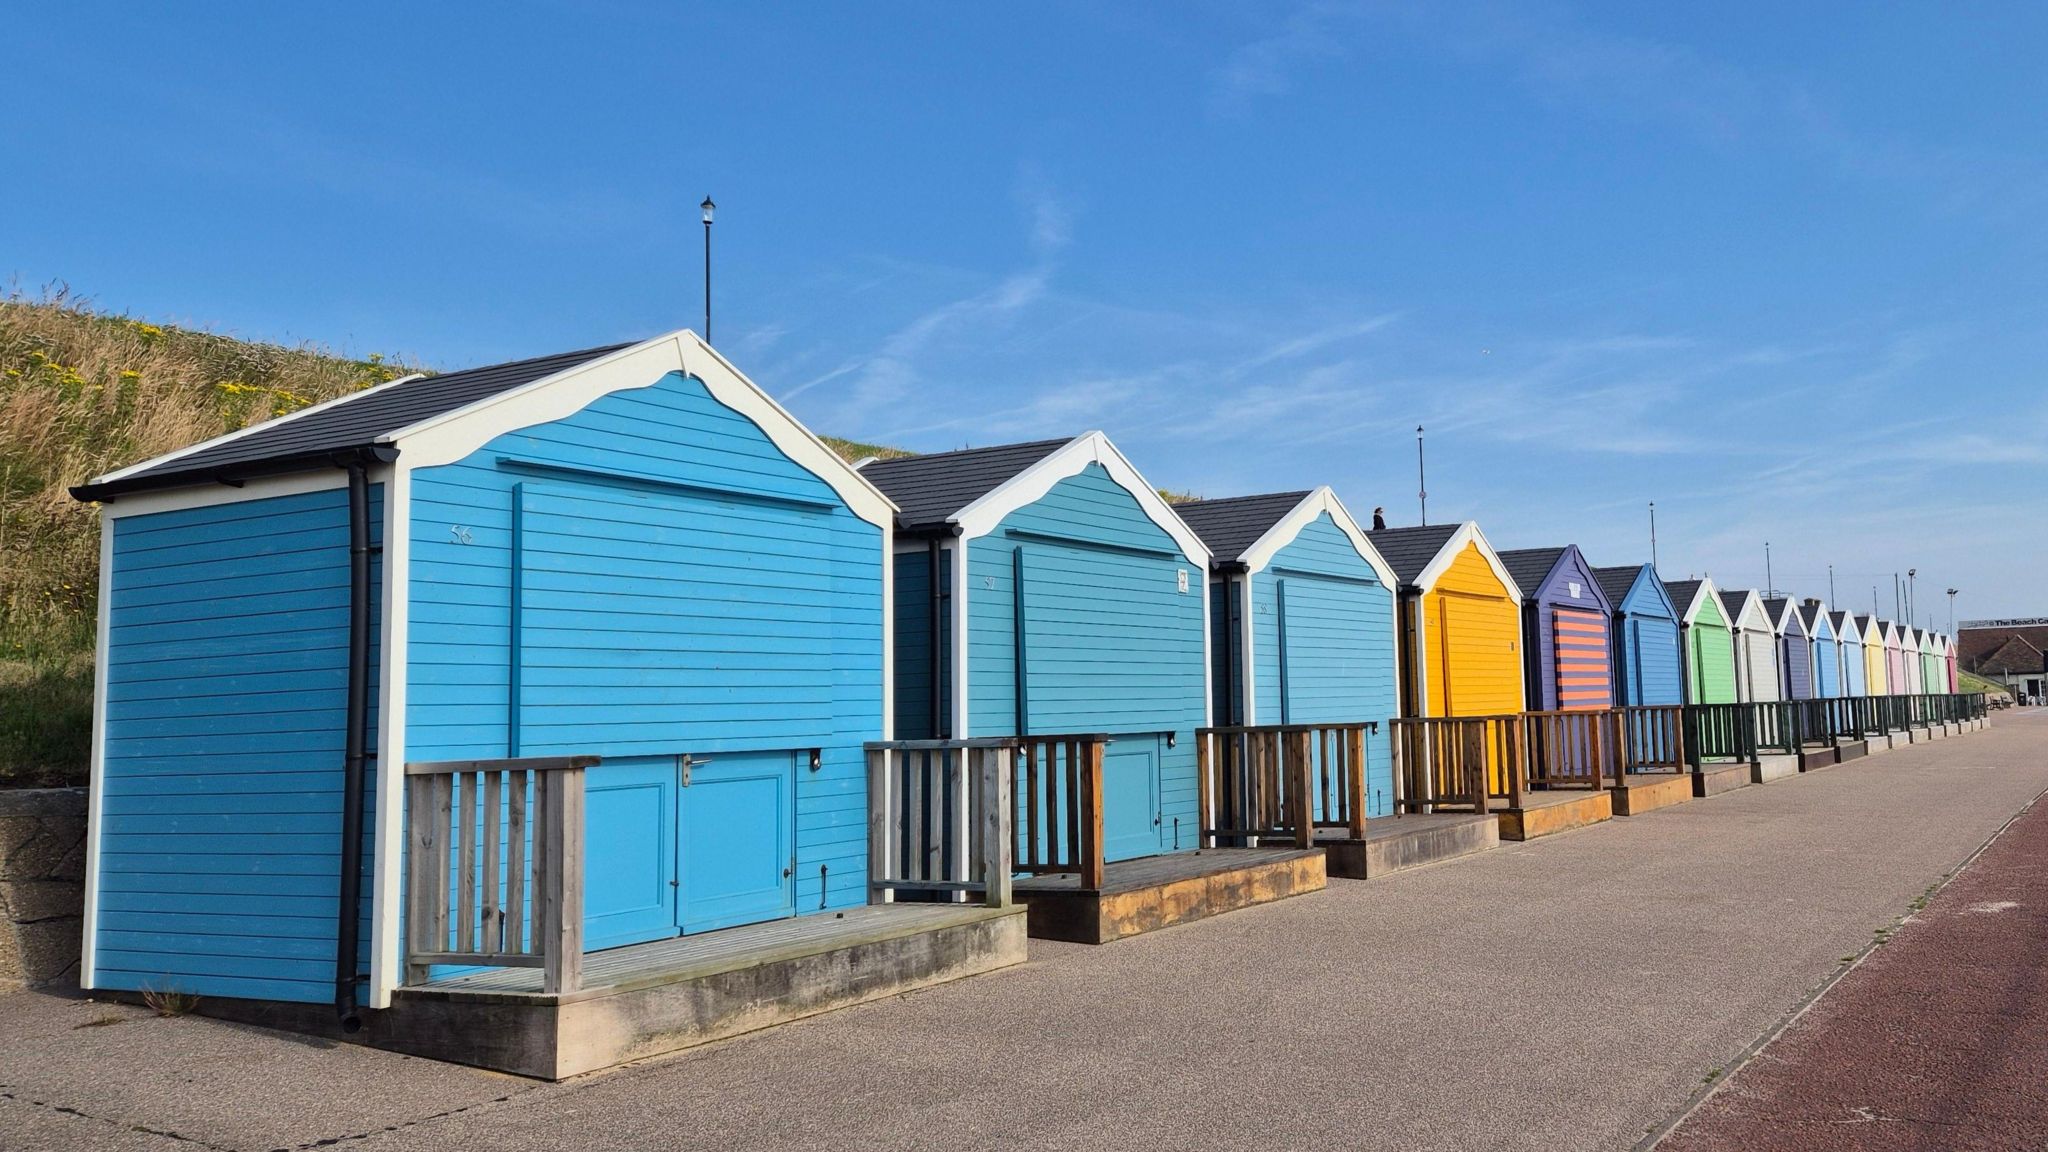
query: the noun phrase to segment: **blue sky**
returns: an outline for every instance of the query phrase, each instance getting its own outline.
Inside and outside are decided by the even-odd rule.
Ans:
[[[1430,519],[1473,518],[1500,548],[1577,542],[1602,565],[1648,558],[1646,503],[1656,501],[1663,572],[1758,586],[1768,540],[1779,586],[1840,601],[1891,614],[1891,574],[1917,566],[1924,621],[1947,624],[1943,587],[1960,586],[1959,617],[2048,613],[2048,398],[2038,368],[2048,356],[2048,9],[2035,6],[1381,4],[711,6],[598,4],[211,7],[9,4],[11,74],[0,129],[14,171],[0,188],[0,269],[25,289],[60,280],[109,308],[261,338],[398,354],[445,369],[701,325],[699,198],[718,199],[715,342],[818,431],[931,450],[1103,428],[1158,485],[1215,496],[1331,484],[1361,516],[1383,503],[1396,524],[1415,520],[1414,426],[1429,427]]]

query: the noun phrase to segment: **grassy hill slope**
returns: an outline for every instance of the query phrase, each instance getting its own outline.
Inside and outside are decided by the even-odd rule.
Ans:
[[[93,637],[98,583],[99,510],[70,499],[67,488],[85,479],[421,369],[374,355],[350,359],[311,345],[287,348],[101,313],[83,301],[59,293],[35,298],[14,294],[0,300],[0,785],[68,782],[82,777],[88,758]],[[894,449],[826,438],[846,458],[902,455]]]

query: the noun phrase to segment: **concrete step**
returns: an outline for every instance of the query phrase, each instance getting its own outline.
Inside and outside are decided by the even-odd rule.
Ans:
[[[1752,782],[1761,784],[1796,776],[1800,770],[1800,757],[1794,754],[1762,754],[1751,767]]]
[[[1693,777],[1693,792],[1696,798],[1709,797],[1751,785],[1753,781],[1750,765],[1746,762],[1705,763]]]
[[[1082,943],[1099,944],[1325,888],[1327,883],[1326,852],[1319,848],[1213,848],[1108,864],[1101,889],[1084,889],[1073,874],[1034,877],[1016,882],[1013,893],[1028,908],[1028,932],[1032,937]]]

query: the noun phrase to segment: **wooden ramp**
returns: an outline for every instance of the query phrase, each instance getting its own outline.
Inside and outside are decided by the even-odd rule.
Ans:
[[[814,1014],[1019,963],[1026,958],[1023,908],[894,903],[862,907],[588,953],[583,957],[583,987],[572,993],[544,994],[539,969],[488,968],[398,989],[390,1009],[369,1015],[362,1040],[376,1047],[545,1079],[558,1079],[743,1033]]]
[[[1028,907],[1028,932],[1033,937],[1093,944],[1102,943],[1324,888],[1328,874],[1322,849],[1280,848],[1212,848],[1105,864],[1101,887],[1083,888],[1078,872],[1042,874],[1014,882],[1014,898]]]
[[[1376,818],[1368,821],[1366,838],[1352,838],[1345,828],[1319,828],[1316,844],[1326,852],[1329,876],[1352,879],[1363,879],[1444,861],[1494,848],[1499,844],[1499,822],[1495,817],[1471,813],[1431,813]]]

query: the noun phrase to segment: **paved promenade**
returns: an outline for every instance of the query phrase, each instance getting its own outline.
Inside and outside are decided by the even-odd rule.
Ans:
[[[670,1149],[1083,1149],[1123,1145],[1172,1148],[1628,1149],[1664,1125],[2048,786],[2048,719],[2002,714],[1991,729],[1404,875],[1365,882],[1333,881],[1328,891],[1098,948],[1035,943],[1028,965],[556,1086],[210,1022],[35,995],[0,996],[0,1148],[296,1149],[339,1139],[360,1150]],[[2041,948],[2039,912],[1974,913],[1972,947]],[[1999,1019],[1959,1012],[1915,1018],[1949,1044],[1962,1028],[1995,1038]],[[1864,967],[1916,941],[1911,927]],[[2016,900],[1995,883],[1972,901]]]

